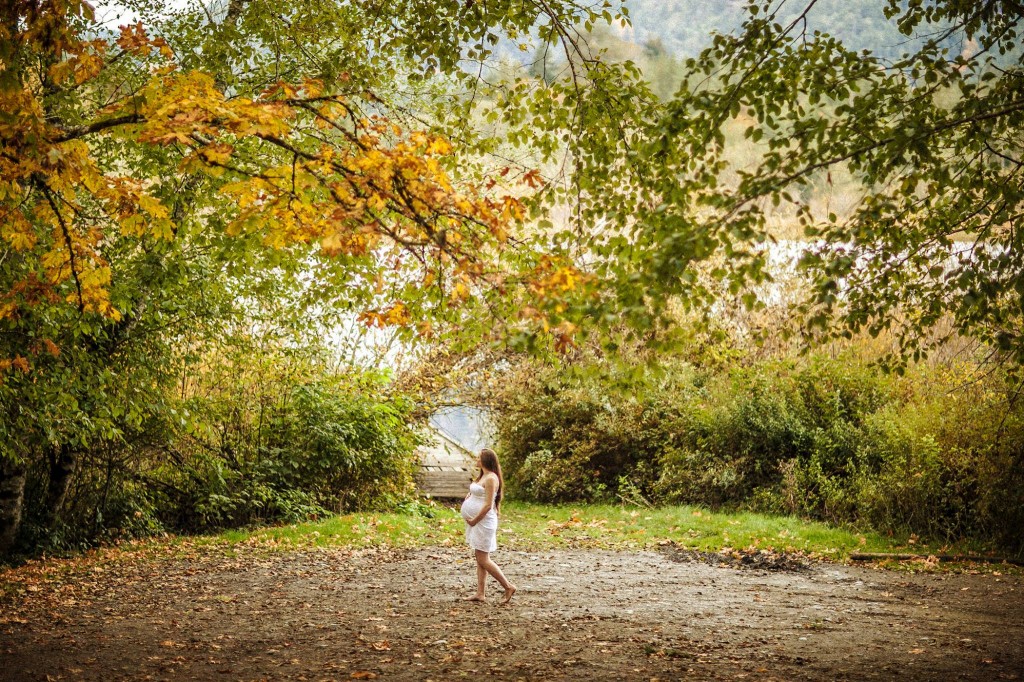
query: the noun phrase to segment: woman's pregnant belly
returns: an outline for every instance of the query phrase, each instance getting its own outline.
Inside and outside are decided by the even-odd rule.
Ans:
[[[483,500],[474,496],[470,496],[463,503],[461,507],[461,515],[467,522],[478,515],[483,506]]]

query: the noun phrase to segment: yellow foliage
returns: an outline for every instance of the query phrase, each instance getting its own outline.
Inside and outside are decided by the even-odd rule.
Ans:
[[[48,339],[43,339],[42,343],[46,352],[54,357],[58,357],[60,354],[60,349],[52,340]]]
[[[166,207],[156,198],[142,193],[138,198],[139,206],[151,216],[155,218],[169,218],[169,213]]]
[[[396,301],[387,308],[383,310],[369,310],[362,312],[359,316],[359,321],[369,327],[405,326],[411,322],[411,317],[405,304],[400,301]]]
[[[146,228],[145,218],[141,214],[135,213],[124,218],[120,222],[121,234],[128,236],[141,236],[145,234]]]
[[[230,144],[215,144],[208,146],[201,150],[201,154],[207,162],[220,165],[226,164],[229,161],[234,149]]]
[[[452,147],[450,143],[442,138],[439,137],[435,137],[430,140],[426,150],[427,154],[442,155],[449,155],[452,151]]]
[[[28,222],[19,210],[8,210],[0,205],[0,236],[11,245],[15,251],[24,251],[32,249],[38,240],[32,225]]]
[[[47,72],[56,85],[83,85],[77,92],[90,92],[90,81],[101,75],[109,57],[125,53],[145,58],[152,71],[138,94],[109,106],[92,105],[84,98],[74,123],[52,124],[33,86],[0,89],[0,151],[0,238],[39,272],[31,297],[12,289],[0,292],[0,320],[16,315],[20,306],[45,305],[62,300],[82,310],[115,319],[121,316],[109,300],[112,270],[102,255],[114,239],[175,238],[171,207],[154,196],[155,177],[131,177],[134,168],[121,174],[93,157],[103,147],[92,143],[100,135],[115,135],[127,144],[181,147],[181,172],[200,171],[223,179],[216,183],[229,211],[227,233],[253,232],[271,249],[313,243],[326,256],[371,254],[383,244],[417,249],[459,274],[450,292],[453,300],[466,300],[485,270],[479,263],[507,240],[511,222],[523,220],[523,207],[516,198],[486,199],[478,188],[454,187],[441,159],[454,153],[450,140],[425,131],[407,130],[379,113],[360,120],[343,97],[325,97],[324,83],[311,78],[298,83],[278,82],[259,95],[226,97],[210,74],[178,70],[166,40],[149,36],[142,23],[122,27],[116,37],[83,40],[78,27],[60,19],[46,28],[58,55]],[[372,326],[410,325],[412,315],[404,302],[396,302],[383,309],[366,312],[361,319]],[[548,269],[537,272],[544,291],[575,286],[571,275]],[[29,32],[41,30],[32,20],[14,30],[29,45]],[[314,115],[322,132],[316,133],[308,123]],[[430,335],[430,326],[419,326],[420,335]]]
[[[452,289],[451,295],[451,299],[455,301],[460,301],[468,299],[470,296],[470,290],[467,284],[463,279],[459,279],[455,283]]]

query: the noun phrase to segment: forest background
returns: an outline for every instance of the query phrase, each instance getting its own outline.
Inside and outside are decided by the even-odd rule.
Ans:
[[[1021,237],[1019,13],[1013,3],[814,2],[800,5],[631,1],[626,24],[611,3],[437,3],[425,14],[417,3],[316,5],[250,1],[168,8],[130,2],[135,24],[123,24],[76,2],[14,3],[5,18],[3,236],[0,348],[0,551],[7,554],[74,549],[121,538],[315,518],[345,510],[395,508],[423,514],[412,484],[419,425],[445,404],[473,405],[491,411],[512,496],[547,502],[682,503],[773,512],[949,541],[970,538],[1013,553],[1024,551],[1024,442]]]

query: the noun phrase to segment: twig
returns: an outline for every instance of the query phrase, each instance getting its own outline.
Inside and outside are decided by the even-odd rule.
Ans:
[[[46,198],[58,221],[69,253],[69,263],[72,276],[76,286],[79,312],[84,312],[84,303],[81,284],[78,274],[75,258],[72,239],[64,218],[56,204],[48,187],[45,182],[39,181],[38,185]]]

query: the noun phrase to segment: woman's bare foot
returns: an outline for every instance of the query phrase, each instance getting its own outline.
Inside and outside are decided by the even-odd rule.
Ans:
[[[515,586],[510,586],[505,589],[503,601],[502,599],[501,604],[508,604],[513,596],[517,590]]]
[[[485,602],[486,598],[482,595],[473,595],[461,598],[463,601],[478,602]]]

